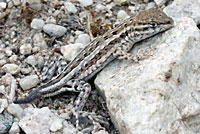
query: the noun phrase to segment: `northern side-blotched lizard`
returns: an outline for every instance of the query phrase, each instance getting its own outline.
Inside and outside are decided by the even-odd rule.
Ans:
[[[107,32],[103,35],[98,37],[89,43],[64,69],[58,76],[33,91],[25,98],[14,102],[15,103],[19,104],[23,103],[27,103],[33,100],[38,97],[47,97],[56,95],[66,91],[80,92],[79,96],[75,103],[75,107],[74,111],[77,112],[82,110],[91,90],[91,86],[86,82],[102,69],[110,62],[116,58],[121,59],[125,59],[129,60],[138,61],[139,57],[138,56],[134,56],[127,52],[133,47],[135,43],[150,37],[156,34],[166,30],[173,26],[173,20],[164,13],[161,9],[157,8],[153,8],[148,10],[139,12],[138,14],[126,19],[120,24],[113,29]]]

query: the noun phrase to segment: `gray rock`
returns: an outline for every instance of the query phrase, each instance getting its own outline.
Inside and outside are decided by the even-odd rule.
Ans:
[[[11,63],[15,63],[17,61],[18,57],[17,55],[12,55],[9,59],[9,60]]]
[[[31,23],[31,28],[39,30],[43,30],[42,29],[44,25],[44,21],[41,19],[33,19]]]
[[[127,13],[123,10],[119,10],[117,16],[118,19],[122,19],[123,20],[129,17]]]
[[[31,44],[25,44],[21,46],[20,49],[20,53],[24,55],[30,54],[32,50],[32,48]]]
[[[25,61],[27,61],[25,62],[31,65],[34,66],[37,64],[36,59],[34,55],[31,55],[27,57]]]
[[[15,64],[5,64],[2,68],[3,71],[7,73],[14,74],[18,74],[20,70],[19,66]]]
[[[5,95],[6,94],[5,87],[4,85],[0,85],[0,94],[1,94]]]
[[[55,132],[61,129],[62,129],[63,126],[62,123],[64,121],[59,118],[57,118],[53,120],[50,126],[50,130],[53,132]]]
[[[5,2],[0,2],[0,10],[3,9],[5,9],[7,5],[7,3]]]
[[[62,36],[67,32],[67,29],[64,27],[59,25],[53,24],[46,24],[45,26],[44,24],[43,31],[51,36],[61,37]]]
[[[20,105],[12,103],[12,104],[9,105],[7,109],[8,113],[14,116],[15,117],[20,119],[22,117],[23,111],[22,107]]]
[[[36,87],[39,82],[38,76],[36,75],[29,75],[31,76],[27,76],[20,80],[19,83],[23,90],[28,90],[34,87]]]
[[[61,52],[66,60],[69,61],[73,60],[74,58],[80,51],[82,49],[86,46],[80,43],[74,43],[76,44],[71,44],[64,46],[61,47]]]
[[[105,98],[112,120],[121,133],[125,134],[142,133],[176,133],[181,134],[196,133],[200,132],[200,128],[196,124],[200,124],[200,120],[195,120],[199,118],[200,110],[200,105],[198,100],[200,96],[198,92],[199,88],[199,73],[200,59],[199,61],[200,53],[200,33],[193,20],[188,18],[183,18],[175,21],[175,27],[161,34],[155,36],[142,43],[134,49],[131,53],[134,54],[139,50],[144,49],[150,45],[153,52],[153,55],[137,63],[133,63],[130,61],[122,61],[116,60],[103,69],[97,76],[95,83],[100,92]]]
[[[44,38],[42,33],[38,33],[34,35],[33,40],[34,44],[34,48],[39,47],[41,49],[47,48],[46,42]]]
[[[7,63],[5,59],[1,59],[3,60],[0,60],[0,67]]]
[[[64,126],[65,126],[63,130],[63,134],[84,134],[78,131],[77,130],[73,125],[68,123],[69,122],[64,122]]]
[[[20,5],[21,4],[20,0],[13,0],[13,4],[16,6]]]
[[[11,128],[13,120],[13,117],[7,113],[5,112],[1,114],[0,115],[0,133],[2,134],[7,133],[10,128]]]
[[[90,42],[90,36],[87,34],[82,34],[78,35],[78,37],[75,42],[76,43],[80,43],[86,45]]]
[[[64,3],[65,9],[68,9],[66,10],[70,13],[76,13],[77,11],[76,7],[74,6],[75,5],[70,2],[66,2]]]
[[[80,4],[82,4],[84,6],[89,6],[93,4],[93,0],[76,0],[80,2]]]
[[[3,112],[6,107],[7,109],[8,104],[7,99],[0,99],[0,113],[2,113]]]
[[[173,1],[172,4],[171,4],[164,9],[164,12],[168,15],[174,18],[189,17],[190,17],[197,23],[195,24],[200,24],[200,1],[198,0],[188,0],[183,2],[182,0],[175,0],[177,1]]]
[[[12,126],[9,131],[9,134],[16,134],[20,132],[20,129],[17,122],[14,122],[12,125]]]
[[[34,108],[36,109],[32,108],[28,107],[30,108],[26,108],[24,111],[25,116],[20,120],[19,125],[24,132],[28,134],[50,134],[50,127],[55,120],[59,120],[58,117],[51,112],[48,107],[44,107],[40,109]]]

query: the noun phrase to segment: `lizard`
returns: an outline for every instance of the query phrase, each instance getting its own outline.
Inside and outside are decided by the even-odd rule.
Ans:
[[[173,19],[166,15],[161,9],[157,7],[142,11],[126,19],[115,27],[104,34],[98,37],[93,40],[83,49],[79,53],[62,71],[62,72],[48,82],[32,91],[26,98],[13,101],[17,104],[28,103],[39,97],[47,97],[54,96],[66,91],[79,92],[79,96],[75,102],[74,111],[76,113],[82,110],[86,102],[91,90],[91,87],[88,81],[90,79],[96,74],[100,71],[108,64],[115,59],[120,59],[131,60],[137,63],[140,59],[139,55],[133,55],[127,52],[138,42],[151,37],[157,34],[172,28],[174,23]]]

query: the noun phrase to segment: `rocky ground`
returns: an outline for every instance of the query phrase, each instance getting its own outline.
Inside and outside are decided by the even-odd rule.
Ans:
[[[75,93],[66,93],[50,98],[40,99],[36,100],[30,104],[17,105],[12,103],[16,98],[26,96],[29,92],[43,83],[40,76],[44,64],[53,59],[55,55],[59,55],[65,60],[61,60],[63,67],[88,43],[97,36],[101,35],[113,27],[114,24],[140,11],[155,7],[155,1],[158,5],[164,2],[163,0],[128,0],[57,0],[53,1],[47,0],[0,0],[0,133],[7,133],[11,134],[22,133],[32,134],[34,133],[49,134],[69,134],[80,133],[106,134],[163,133],[186,133],[200,133],[200,111],[199,93],[200,63],[200,35],[198,27],[200,23],[200,1],[188,0],[183,2],[179,0],[167,2],[166,6],[164,10],[169,16],[173,17],[175,24],[174,28],[162,34],[158,35],[139,44],[132,52],[135,53],[141,48],[150,47],[154,55],[138,63],[131,63],[117,60],[107,66],[96,78],[90,81],[93,90],[85,107],[84,111],[92,112],[106,119],[107,124],[92,124],[88,121],[85,125],[85,129],[78,130],[74,125],[70,110],[73,106],[73,103],[77,96]]]

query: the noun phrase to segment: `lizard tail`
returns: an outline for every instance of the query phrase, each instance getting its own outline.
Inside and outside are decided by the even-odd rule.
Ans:
[[[37,98],[39,95],[39,90],[37,89],[33,91],[28,95],[28,96],[23,99],[15,100],[14,103],[17,104],[29,103],[30,102]]]

